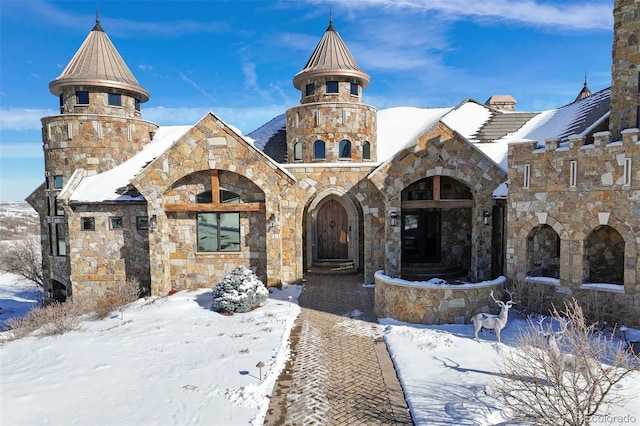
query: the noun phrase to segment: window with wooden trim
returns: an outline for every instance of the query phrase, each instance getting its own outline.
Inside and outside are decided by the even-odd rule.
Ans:
[[[525,164],[524,166],[523,187],[524,189],[528,189],[530,186],[531,169],[530,164]]]
[[[571,162],[570,160],[569,181],[569,186],[574,188],[577,184],[577,162],[576,160],[572,160]]]

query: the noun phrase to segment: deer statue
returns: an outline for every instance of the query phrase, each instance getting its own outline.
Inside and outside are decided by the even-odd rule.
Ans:
[[[546,345],[549,350],[549,354],[552,362],[556,365],[560,372],[570,372],[580,374],[585,380],[589,381],[590,377],[589,370],[591,366],[589,360],[585,364],[578,361],[574,355],[562,353],[559,347],[558,342],[564,335],[567,330],[567,324],[565,321],[561,321],[561,331],[555,332],[550,327],[546,330],[543,328],[542,323],[546,317],[542,316],[538,323]]]
[[[474,336],[476,341],[479,341],[478,333],[482,328],[495,330],[497,342],[500,342],[500,333],[507,323],[508,317],[508,311],[516,302],[513,301],[513,294],[505,290],[509,295],[511,300],[510,299],[507,303],[494,299],[493,290],[489,293],[491,297],[496,304],[501,307],[500,315],[496,315],[485,313],[479,313],[473,316],[472,319],[474,326]]]

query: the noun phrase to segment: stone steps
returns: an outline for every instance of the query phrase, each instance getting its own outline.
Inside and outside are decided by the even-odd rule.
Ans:
[[[352,261],[319,261],[313,263],[309,269],[307,270],[307,274],[312,275],[354,275],[358,274],[358,270]]]

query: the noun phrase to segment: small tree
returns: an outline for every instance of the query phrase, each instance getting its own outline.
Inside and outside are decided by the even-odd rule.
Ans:
[[[44,290],[45,285],[42,264],[41,248],[40,241],[35,237],[30,237],[26,239],[14,241],[3,249],[0,258],[0,271],[17,275],[27,281],[37,284],[41,290]]]
[[[236,268],[213,288],[213,300],[212,309],[219,312],[230,313],[240,313],[247,312],[258,306],[266,301],[269,293],[266,287],[250,270],[243,266]]]
[[[561,314],[554,308],[552,318],[562,324],[567,324],[562,337],[550,344],[550,330],[539,330],[533,326],[521,331],[516,349],[507,352],[500,360],[498,366],[500,379],[496,382],[497,394],[505,399],[515,420],[521,420],[529,424],[545,425],[556,424],[578,426],[589,425],[593,415],[608,415],[607,409],[613,405],[620,405],[630,398],[617,390],[616,385],[638,369],[638,359],[626,352],[626,347],[611,334],[607,335],[596,332],[594,325],[587,325],[583,311],[574,299],[565,305],[565,311]]]

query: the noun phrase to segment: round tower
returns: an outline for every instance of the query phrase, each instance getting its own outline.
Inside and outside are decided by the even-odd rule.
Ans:
[[[71,176],[76,169],[84,169],[98,173],[111,169],[135,155],[151,140],[158,126],[141,118],[141,104],[149,100],[149,94],[137,81],[101,26],[97,16],[95,25],[81,46],[61,74],[49,84],[50,92],[59,97],[60,114],[42,118],[46,179],[50,188],[60,188]]]
[[[301,93],[301,104],[286,111],[287,141],[287,162],[322,162],[333,163],[341,161],[366,162],[376,162],[377,109],[362,103],[362,91],[369,85],[370,77],[361,70],[333,25],[331,17],[329,25],[303,70],[296,74],[293,79],[293,84]]]
[[[609,128],[614,140],[620,140],[622,130],[640,127],[640,0],[616,0],[613,13],[614,19],[614,31],[612,55],[612,75],[610,124]]]

